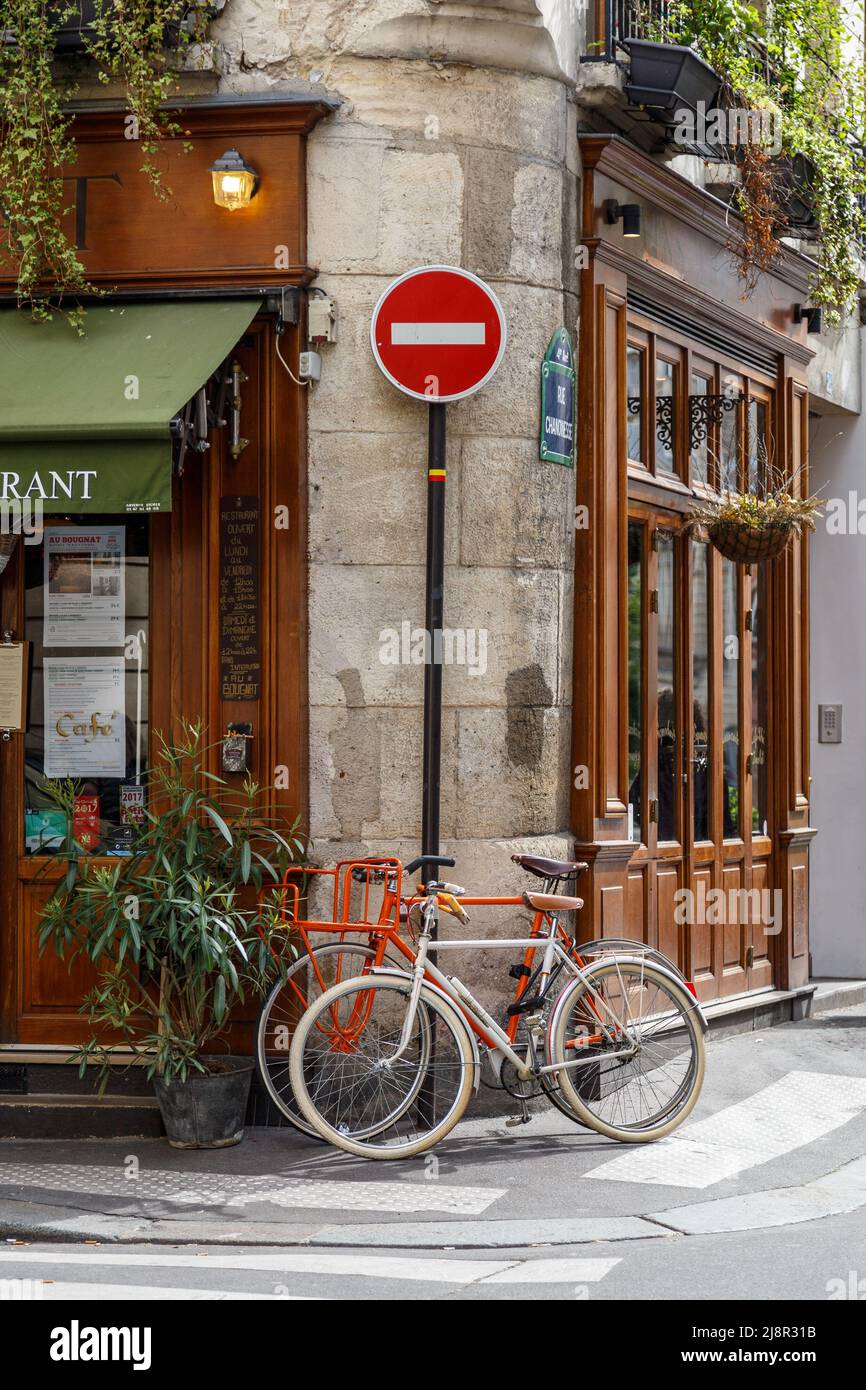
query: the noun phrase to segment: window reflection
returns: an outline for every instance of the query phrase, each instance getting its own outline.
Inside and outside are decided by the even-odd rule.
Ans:
[[[720,486],[722,490],[736,490],[738,486],[739,438],[740,408],[736,405],[731,409],[723,410],[720,432],[720,447],[719,456]],[[730,400],[732,388],[729,378],[726,382],[725,389]]]
[[[710,378],[701,374],[692,374],[689,404],[689,425],[692,474],[694,479],[703,482],[709,481],[708,465],[709,461],[710,434],[712,429],[712,413],[709,400],[712,394],[713,384]]]
[[[675,542],[671,532],[658,531],[657,690],[658,730],[658,839],[664,841],[678,839],[678,723],[675,654]]]
[[[692,660],[693,706],[692,786],[693,790],[693,832],[695,841],[709,840],[710,756],[709,735],[710,717],[709,684],[710,650],[709,565],[709,546],[705,543],[692,541]]]
[[[643,665],[642,654],[642,565],[644,528],[637,523],[629,523],[628,533],[628,758],[629,797],[633,816],[632,838],[642,841],[642,799],[641,794]]]
[[[639,348],[628,346],[627,351],[627,448],[629,459],[642,461],[644,457],[643,438],[643,362],[644,354]]]
[[[749,489],[754,492],[762,490],[766,481],[767,455],[766,435],[767,431],[767,407],[766,402],[750,397],[748,409],[749,482]]]
[[[764,835],[768,834],[767,734],[768,684],[767,673],[768,651],[766,614],[767,610],[767,581],[764,567],[759,565],[752,568],[752,591],[751,598],[752,620],[751,657],[752,704],[751,754],[752,760],[752,835]]]
[[[33,665],[30,719],[25,740],[25,852],[48,855],[62,850],[69,827],[49,792],[66,781],[74,782],[76,797],[72,835],[85,850],[112,855],[128,854],[144,815],[148,736],[149,524],[146,518],[77,517],[47,524],[42,545],[25,547],[25,634],[32,645]]]
[[[732,561],[722,560],[723,618],[723,832],[727,839],[741,834],[739,764],[739,644],[738,607],[738,565]]]
[[[656,468],[668,472],[674,472],[674,364],[658,359],[656,363],[656,380],[655,384],[656,406],[655,455]]]

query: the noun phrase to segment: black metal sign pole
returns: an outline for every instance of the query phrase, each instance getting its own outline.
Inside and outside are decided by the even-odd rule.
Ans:
[[[446,455],[446,404],[437,402],[428,406],[428,465],[425,626],[428,644],[424,689],[422,841],[422,854],[439,855],[440,846],[441,723],[442,719],[442,633],[444,613],[444,554]],[[421,1122],[431,1126],[436,1114],[436,1019],[433,1015],[428,1068],[418,1096],[418,1109]],[[439,876],[439,866],[424,866],[422,873],[424,883]],[[438,931],[434,923],[431,940],[437,940]]]
[[[424,688],[422,844],[422,854],[438,855],[440,851],[440,801],[442,690],[442,634],[444,610],[444,554],[446,455],[446,404],[436,402],[429,405],[426,576],[426,605],[425,626],[429,645]]]

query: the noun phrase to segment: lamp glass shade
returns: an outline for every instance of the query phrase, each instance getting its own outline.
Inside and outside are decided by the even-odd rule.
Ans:
[[[254,194],[256,186],[256,172],[247,165],[237,150],[229,150],[211,166],[214,200],[216,205],[231,210],[237,210],[248,206]]]

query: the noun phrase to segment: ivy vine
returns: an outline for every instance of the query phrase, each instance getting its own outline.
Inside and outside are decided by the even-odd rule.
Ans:
[[[48,319],[58,307],[80,332],[83,314],[76,298],[94,291],[73,243],[71,210],[64,197],[63,170],[75,164],[76,154],[69,103],[79,87],[67,63],[57,62],[56,48],[59,30],[71,20],[80,21],[83,53],[101,83],[122,85],[127,106],[124,134],[139,143],[142,170],[157,197],[168,196],[157,159],[161,141],[184,133],[163,107],[174,82],[178,65],[175,50],[200,34],[206,17],[205,7],[191,8],[189,0],[94,0],[85,17],[80,0],[0,0],[0,258],[14,269],[18,307],[27,307],[36,319]]]
[[[811,302],[824,306],[828,323],[835,326],[854,307],[860,283],[862,250],[866,233],[866,160],[866,74],[863,51],[863,12],[861,0],[843,7],[834,0],[775,0],[761,9],[740,0],[674,0],[657,29],[663,40],[691,45],[723,79],[723,101],[730,107],[768,113],[777,120],[782,150],[770,150],[753,125],[747,140],[732,153],[743,177],[735,199],[745,222],[740,252],[741,272],[750,287],[778,251],[780,235],[796,235],[796,229],[786,230],[786,206],[791,194],[791,167],[796,155],[804,157],[810,172],[807,194],[816,222],[816,268],[811,281]]]

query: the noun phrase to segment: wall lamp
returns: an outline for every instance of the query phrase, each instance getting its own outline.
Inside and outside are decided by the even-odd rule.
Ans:
[[[614,225],[621,220],[623,237],[633,238],[641,236],[641,207],[637,204],[629,204],[621,205],[615,200],[610,199],[605,202],[606,218],[608,225]]]
[[[795,304],[793,310],[792,318],[794,323],[799,324],[805,320],[807,327],[807,333],[819,334],[822,330],[822,323],[823,311],[821,306],[808,307],[800,304]]]
[[[237,210],[248,206],[258,187],[258,177],[256,171],[245,162],[237,149],[229,149],[210,166],[213,183],[213,194],[216,205],[231,210]]]

